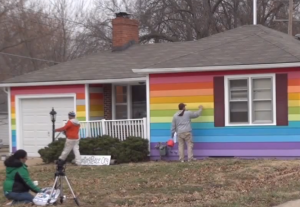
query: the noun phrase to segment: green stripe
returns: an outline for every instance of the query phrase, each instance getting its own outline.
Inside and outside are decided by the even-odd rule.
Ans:
[[[11,119],[11,125],[16,125],[16,123],[15,119]]]
[[[300,107],[289,107],[288,110],[288,114],[300,114]]]
[[[86,118],[84,117],[78,117],[76,118],[80,121],[86,121]]]
[[[173,117],[173,115],[179,110],[151,110],[150,112],[150,116],[153,117]],[[201,116],[213,116],[214,114],[214,109],[204,109],[202,112]]]

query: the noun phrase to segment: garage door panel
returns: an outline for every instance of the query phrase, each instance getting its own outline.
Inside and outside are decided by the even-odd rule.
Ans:
[[[39,156],[38,150],[45,147],[52,142],[52,123],[50,119],[50,112],[53,106],[57,113],[56,122],[56,128],[62,126],[63,120],[67,120],[67,116],[68,112],[74,110],[74,98],[70,97],[63,98],[45,98],[25,99],[21,100],[21,115],[20,122],[22,129],[22,145],[23,149],[27,151],[30,156]]]

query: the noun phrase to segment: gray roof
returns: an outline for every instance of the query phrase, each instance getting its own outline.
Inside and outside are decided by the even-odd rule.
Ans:
[[[7,95],[4,91],[0,89],[0,114],[7,113],[8,109],[7,102]]]
[[[96,54],[90,55],[33,72],[6,80],[2,83],[17,83],[57,81],[94,80],[117,79],[143,77],[143,75],[133,73],[131,69],[156,68],[191,67],[204,66],[240,65],[249,64],[259,64],[300,62],[300,42],[289,35],[270,29],[261,25],[247,25],[204,38],[197,41],[140,45],[135,45],[124,51],[118,52],[101,52]]]

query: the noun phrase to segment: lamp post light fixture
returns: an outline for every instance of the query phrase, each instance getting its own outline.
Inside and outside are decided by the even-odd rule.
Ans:
[[[55,129],[56,115],[57,113],[54,109],[53,107],[52,110],[50,112],[50,116],[52,124],[52,142],[56,141],[55,140]]]

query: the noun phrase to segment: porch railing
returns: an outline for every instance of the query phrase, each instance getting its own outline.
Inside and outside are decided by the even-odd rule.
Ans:
[[[138,137],[147,138],[148,140],[147,133],[147,120],[148,119],[145,118],[141,119],[134,119],[112,120],[108,120],[102,119],[104,120],[86,121],[82,121],[80,122],[81,126],[80,134],[81,138],[92,137],[96,137],[106,135],[117,138],[123,141],[124,140],[129,136],[134,136]]]

